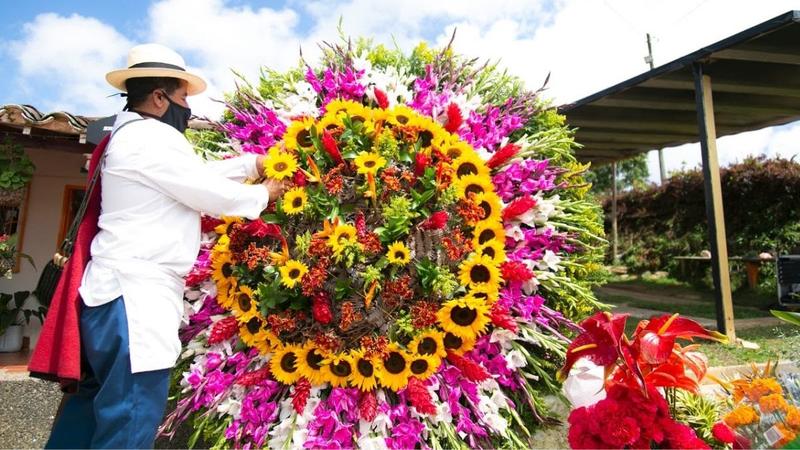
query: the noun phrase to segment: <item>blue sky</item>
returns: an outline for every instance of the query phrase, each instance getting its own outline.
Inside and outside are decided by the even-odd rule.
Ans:
[[[609,0],[358,0],[156,0],[102,1],[30,0],[22,2],[0,1],[0,103],[30,103],[44,112],[63,110],[90,116],[111,115],[122,105],[119,98],[106,98],[116,91],[104,82],[104,73],[124,65],[128,48],[139,43],[158,42],[173,48],[184,56],[190,68],[209,80],[208,93],[191,99],[192,110],[214,117],[221,109],[213,100],[234,87],[231,67],[253,79],[262,65],[281,70],[297,63],[301,47],[306,60],[315,60],[319,53],[318,42],[338,40],[337,24],[341,16],[346,34],[371,37],[376,41],[409,49],[423,39],[436,47],[446,44],[456,29],[455,50],[485,60],[498,61],[534,89],[551,73],[548,95],[557,104],[573,101],[648,70],[643,58],[646,53],[645,33],[653,34],[656,66],[799,6],[798,0],[773,0],[758,2],[747,0]],[[794,156],[800,144],[800,126],[795,125],[763,130],[722,139],[719,146],[721,164],[737,161],[750,154]],[[666,151],[667,171],[698,165],[700,152],[694,145]],[[650,157],[651,179],[658,179],[655,152]]]

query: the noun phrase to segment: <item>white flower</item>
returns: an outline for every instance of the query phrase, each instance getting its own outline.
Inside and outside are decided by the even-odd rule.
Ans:
[[[502,328],[495,328],[492,333],[490,337],[490,343],[499,343],[504,350],[507,350],[511,348],[511,342],[515,339],[515,334],[509,330]]]
[[[557,271],[561,270],[561,266],[559,265],[561,261],[560,257],[550,250],[546,250],[544,255],[541,261],[536,264],[537,268],[541,270],[546,270]]]
[[[239,418],[241,411],[241,402],[232,395],[230,395],[218,405],[216,409],[219,413],[233,416],[235,418]]]
[[[484,415],[482,420],[491,428],[498,433],[503,434],[506,430],[508,426],[508,421],[499,415],[499,414],[492,413]]]
[[[372,69],[372,64],[368,59],[364,57],[359,56],[352,58],[352,66],[355,71],[362,71],[360,70],[369,71]]]
[[[388,448],[385,442],[385,438],[380,436],[362,435],[357,442],[357,447],[362,450],[385,450]]]
[[[506,237],[510,237],[516,241],[524,241],[524,234],[520,226],[515,224],[505,228]]]
[[[508,368],[512,370],[523,367],[527,366],[527,361],[523,354],[518,350],[513,350],[504,355],[504,357]]]

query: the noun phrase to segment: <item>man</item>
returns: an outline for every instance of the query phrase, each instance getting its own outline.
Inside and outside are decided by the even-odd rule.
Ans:
[[[182,315],[183,278],[192,267],[200,246],[200,213],[257,218],[267,205],[282,194],[282,185],[273,179],[252,186],[240,183],[245,179],[263,176],[262,158],[254,155],[207,163],[197,156],[183,134],[191,114],[185,97],[203,92],[207,84],[199,77],[186,71],[184,61],[177,53],[161,45],[147,44],[134,47],[128,55],[128,68],[112,71],[106,77],[111,85],[127,93],[127,105],[114,124],[101,173],[101,204],[97,234],[91,242],[91,259],[84,272],[79,291],[83,303],[80,315],[81,347],[90,375],[81,381],[78,392],[67,399],[51,433],[47,448],[151,448],[166,405],[170,371],[181,351],[178,330]]]

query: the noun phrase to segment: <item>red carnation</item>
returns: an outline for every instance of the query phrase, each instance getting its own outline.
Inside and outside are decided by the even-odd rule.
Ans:
[[[449,218],[449,214],[445,211],[438,211],[431,214],[429,218],[424,221],[420,226],[423,230],[438,230],[444,228],[447,224]]]
[[[373,392],[363,392],[359,399],[358,408],[360,418],[368,422],[372,422],[378,414],[378,404],[376,396]]]
[[[232,316],[228,316],[214,323],[209,334],[208,343],[213,345],[227,340],[234,336],[238,330],[238,325],[236,319]]]
[[[332,320],[332,314],[327,294],[323,292],[320,292],[313,297],[312,304],[312,317],[318,322],[323,325],[329,324]]]
[[[217,218],[212,217],[204,215],[201,218],[201,232],[206,233],[213,231],[217,226],[225,222]]]
[[[517,324],[511,315],[507,306],[503,306],[497,301],[491,308],[489,316],[493,325],[496,327],[506,329],[515,333],[517,332]]]
[[[374,93],[376,101],[376,102],[381,109],[385,109],[388,108],[389,104],[388,98],[386,94],[378,88],[374,88]]]
[[[415,377],[410,377],[406,389],[406,393],[411,403],[416,409],[419,414],[436,415],[436,408],[432,402],[430,394],[422,382]]]
[[[294,384],[294,391],[292,395],[292,404],[295,410],[298,414],[302,414],[305,408],[307,401],[309,397],[311,386],[310,382],[306,378],[302,377]]]
[[[450,351],[448,350],[447,359],[462,372],[467,379],[474,382],[479,382],[489,378],[489,374],[482,366],[468,358],[464,357]]]
[[[303,187],[307,185],[307,178],[303,172],[299,170],[294,173],[293,177],[293,181],[295,185],[299,187]]]
[[[495,168],[500,166],[515,156],[520,149],[520,147],[512,143],[511,142],[494,153],[492,157],[487,161],[486,165],[490,168]]]
[[[424,175],[425,170],[429,165],[432,159],[427,155],[419,151],[415,156],[415,161],[414,174],[418,177]]]
[[[712,426],[712,434],[714,438],[721,442],[728,444],[733,444],[736,440],[736,433],[729,427],[723,422],[718,422]]]
[[[528,195],[512,201],[509,205],[507,205],[503,211],[503,218],[505,221],[513,219],[535,207],[537,203],[535,199]]]
[[[337,143],[335,139],[328,130],[325,130],[322,137],[322,141],[323,147],[328,154],[333,160],[337,164],[343,163],[343,160],[338,148]]]
[[[247,387],[257,385],[268,378],[270,374],[269,365],[261,368],[254,371],[249,372],[242,375],[236,380],[235,384]]]
[[[463,121],[462,114],[458,106],[454,103],[450,103],[447,109],[447,121],[445,125],[446,130],[451,133],[455,133],[460,127]]]
[[[525,282],[534,277],[534,273],[524,264],[522,262],[514,261],[504,261],[500,267],[503,280],[507,282],[512,282],[516,281],[521,282]]]

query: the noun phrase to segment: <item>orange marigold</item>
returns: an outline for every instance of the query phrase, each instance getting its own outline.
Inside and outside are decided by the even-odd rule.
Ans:
[[[795,432],[790,429],[783,423],[779,423],[775,426],[780,433],[782,437],[778,442],[774,444],[775,448],[783,448],[787,444],[795,440],[797,436]]]
[[[752,406],[746,405],[740,405],[725,416],[723,420],[729,427],[734,428],[754,423],[759,421],[760,417],[757,411]]]
[[[771,413],[777,411],[781,411],[786,412],[789,406],[786,400],[782,394],[769,394],[761,397],[758,401],[759,406],[762,414],[766,414]]]
[[[749,382],[742,381],[738,382],[735,382],[735,395],[737,390],[741,390],[741,393],[751,401],[755,402],[765,395],[776,394],[782,394],[782,388],[775,378],[756,378]]]
[[[793,405],[790,405],[787,412],[785,420],[788,426],[794,429],[800,428],[800,408]]]

